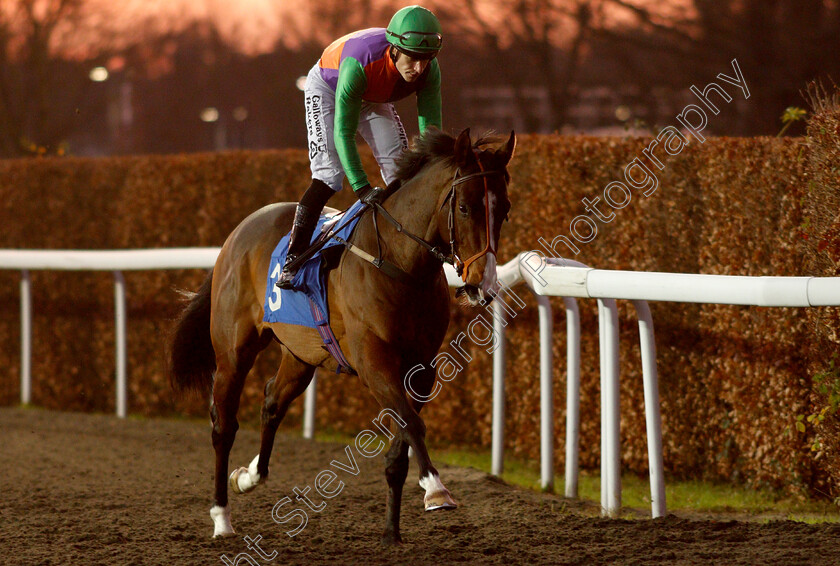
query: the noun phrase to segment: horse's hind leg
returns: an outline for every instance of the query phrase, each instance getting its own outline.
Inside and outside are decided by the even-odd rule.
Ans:
[[[254,327],[234,348],[226,349],[217,341],[213,341],[217,354],[210,413],[213,424],[212,439],[216,457],[215,462],[215,490],[214,505],[209,512],[214,522],[214,537],[232,536],[235,532],[230,521],[230,511],[228,507],[228,475],[229,455],[239,426],[237,416],[242,391],[246,377],[260,351],[265,348],[270,338],[261,337]]]
[[[262,411],[261,452],[253,459],[248,468],[240,468],[232,473],[230,480],[231,488],[237,493],[248,493],[267,478],[269,471],[269,463],[277,429],[285,416],[291,402],[302,394],[311,382],[315,367],[298,360],[284,345],[281,363],[277,373],[265,386],[265,399]]]

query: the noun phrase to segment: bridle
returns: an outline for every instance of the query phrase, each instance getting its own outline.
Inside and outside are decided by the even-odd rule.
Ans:
[[[450,190],[444,202],[448,199],[450,203],[448,222],[448,227],[450,235],[450,250],[454,266],[458,275],[462,277],[472,263],[489,252],[496,256],[498,251],[493,245],[490,222],[489,188],[487,181],[488,176],[500,174],[504,177],[504,171],[485,171],[476,154],[476,160],[479,167],[479,172],[458,177],[459,170],[457,170],[453,179]],[[485,198],[485,230],[487,241],[485,248],[465,261],[461,260],[457,253],[454,220],[457,186],[474,178],[483,178]]]
[[[492,238],[490,222],[490,216],[489,189],[487,181],[487,177],[500,174],[507,183],[506,176],[504,170],[485,170],[475,151],[473,150],[479,168],[479,172],[460,176],[460,169],[456,170],[448,192],[440,208],[446,205],[448,200],[450,204],[449,210],[448,225],[450,240],[450,253],[446,254],[422,238],[408,231],[378,203],[374,207],[374,225],[376,225],[376,211],[381,212],[386,219],[396,228],[397,232],[404,234],[419,244],[440,261],[454,266],[459,277],[462,277],[472,263],[488,253],[496,255],[497,251],[492,244]],[[483,250],[464,261],[457,254],[456,239],[454,222],[457,187],[466,182],[477,178],[483,178],[487,243]],[[377,228],[377,245],[379,249],[379,257],[378,261],[381,265],[381,248]]]

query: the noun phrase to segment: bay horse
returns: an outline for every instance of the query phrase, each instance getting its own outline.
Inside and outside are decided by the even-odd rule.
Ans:
[[[416,454],[426,510],[453,508],[457,505],[432,464],[424,441],[426,427],[419,415],[423,403],[407,396],[403,375],[420,363],[424,369],[411,375],[412,392],[427,397],[436,381],[435,371],[429,365],[442,343],[449,324],[449,291],[441,261],[453,261],[466,285],[458,292],[474,305],[492,300],[496,278],[496,253],[501,227],[510,208],[507,165],[514,153],[516,138],[512,131],[509,140],[485,138],[472,142],[468,128],[456,137],[432,128],[423,134],[400,159],[397,176],[403,185],[380,205],[396,222],[376,222],[372,209],[363,214],[349,242],[372,255],[381,249],[382,258],[402,270],[407,277],[391,278],[356,254],[343,252],[337,267],[328,273],[328,301],[331,326],[345,357],[386,414],[391,411],[391,444],[385,458],[388,493],[383,543],[401,543],[399,524],[402,492],[409,468],[408,447]],[[276,244],[291,228],[296,203],[278,203],[264,207],[247,217],[228,237],[209,276],[178,317],[174,329],[169,364],[171,383],[176,390],[192,389],[211,393],[212,444],[215,450],[215,500],[210,512],[214,525],[214,537],[233,536],[227,489],[244,494],[266,480],[276,431],[291,402],[306,390],[317,366],[334,371],[338,364],[325,350],[315,328],[263,321],[269,261]],[[238,468],[228,477],[229,456],[238,427],[237,413],[245,380],[258,354],[275,339],[281,345],[281,363],[275,376],[266,383],[261,418],[261,444],[259,453],[247,468]]]

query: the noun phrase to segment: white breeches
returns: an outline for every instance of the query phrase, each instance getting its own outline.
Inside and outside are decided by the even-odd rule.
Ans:
[[[318,63],[309,72],[304,88],[308,145],[312,177],[325,183],[336,191],[341,189],[344,176],[344,171],[334,144],[335,93],[320,76]],[[387,185],[395,179],[396,160],[408,146],[407,134],[393,104],[389,103],[372,103],[364,102],[360,113],[358,131],[371,149],[380,169],[380,174]]]

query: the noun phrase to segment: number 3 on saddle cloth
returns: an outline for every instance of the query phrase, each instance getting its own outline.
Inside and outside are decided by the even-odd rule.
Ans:
[[[295,290],[281,290],[275,286],[283,267],[288,250],[289,234],[282,237],[272,254],[269,267],[264,308],[264,321],[271,323],[282,323],[299,325],[317,329],[324,343],[324,347],[336,360],[338,364],[337,373],[356,373],[346,360],[329,325],[329,313],[327,297],[327,268],[325,256],[332,253],[328,251],[348,240],[361,215],[357,214],[365,204],[357,202],[343,213],[321,216],[313,233],[312,244],[320,239],[326,241],[320,249],[302,265],[293,282]]]

